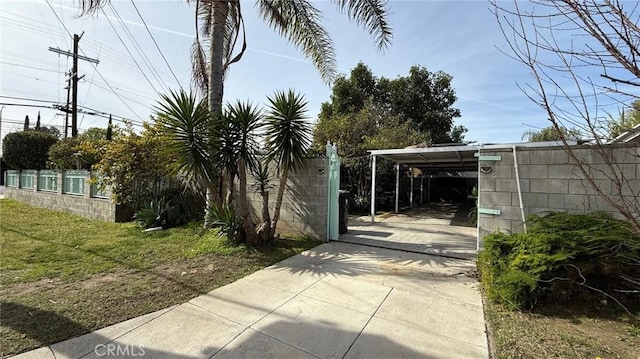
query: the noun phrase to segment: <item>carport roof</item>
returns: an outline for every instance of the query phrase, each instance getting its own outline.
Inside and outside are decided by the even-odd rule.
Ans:
[[[514,145],[518,148],[553,147],[561,146],[561,142],[553,141],[550,142],[519,143],[501,144],[484,144],[462,145],[442,146],[419,148],[387,149],[381,150],[368,150],[370,154],[398,163],[413,167],[436,171],[477,171],[478,159],[475,155],[478,151],[486,151],[502,149],[511,149]],[[575,144],[573,141],[569,144]]]

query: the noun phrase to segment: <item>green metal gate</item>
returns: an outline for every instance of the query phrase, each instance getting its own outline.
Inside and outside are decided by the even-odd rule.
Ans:
[[[329,240],[338,240],[339,234],[339,206],[338,202],[339,200],[340,178],[340,166],[341,162],[337,152],[337,147],[328,142],[326,146],[326,155],[328,162],[328,201],[327,236]]]

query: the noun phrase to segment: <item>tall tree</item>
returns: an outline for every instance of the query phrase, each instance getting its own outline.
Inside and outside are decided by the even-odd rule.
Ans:
[[[24,123],[23,130],[25,131],[29,130],[29,118],[27,114],[24,121]]]
[[[109,119],[107,129],[106,135],[106,139],[107,141],[111,141],[112,140],[113,132],[113,128],[112,117],[113,116],[109,115]]]
[[[207,95],[209,111],[213,118],[222,116],[223,86],[224,76],[230,65],[240,59],[246,48],[246,40],[240,0],[186,0],[196,5],[196,39],[192,48],[192,54],[194,69],[194,80]],[[256,7],[265,22],[277,32],[302,51],[313,63],[319,71],[323,79],[328,82],[334,77],[336,65],[335,52],[332,40],[322,23],[323,15],[309,0],[256,0]],[[391,29],[387,21],[387,0],[333,0],[340,12],[344,13],[352,20],[363,27],[374,37],[379,49],[384,49],[389,46],[392,38]],[[79,0],[82,14],[94,14],[110,0]],[[207,201],[209,206],[213,200],[214,189],[210,187],[207,191]],[[237,41],[242,35],[242,41],[239,52],[235,53]]]
[[[349,77],[339,76],[334,83],[330,101],[322,104],[318,120],[319,127],[325,121],[329,127],[332,120],[344,115],[355,114],[364,109],[368,104],[378,108],[386,114],[396,116],[405,121],[409,121],[413,130],[426,135],[432,143],[461,142],[466,131],[463,126],[453,126],[453,119],[460,116],[460,110],[452,106],[456,100],[455,92],[451,86],[452,77],[444,72],[429,72],[426,68],[419,66],[413,66],[410,70],[408,76],[391,79],[374,77],[370,69],[360,62],[351,72]],[[314,140],[314,147],[321,149],[325,144]]]
[[[640,233],[640,197],[626,195],[630,189],[633,194],[636,186],[628,181],[628,177],[617,163],[612,151],[605,145],[609,139],[606,112],[607,103],[629,108],[633,102],[640,100],[640,61],[640,14],[636,3],[613,0],[585,0],[581,1],[563,0],[536,0],[533,8],[530,3],[513,2],[509,3],[491,0],[492,8],[509,47],[511,57],[520,62],[531,75],[531,81],[521,86],[527,97],[539,105],[552,126],[561,134],[561,128],[571,125],[577,127],[593,140],[592,150],[608,165],[606,169],[591,167],[592,159],[579,157],[569,145],[565,136],[560,136],[565,149],[578,171],[592,189],[630,223],[636,233]],[[593,173],[605,173],[610,180],[611,186],[602,187]],[[629,153],[640,161],[638,154]]]
[[[374,149],[400,148],[420,143],[462,142],[466,128],[462,126],[453,126],[453,118],[459,116],[460,111],[453,107],[456,97],[451,85],[451,76],[441,72],[432,73],[423,67],[417,66],[412,67],[408,76],[389,79],[382,77],[376,78],[366,64],[360,63],[352,69],[349,77],[341,76],[337,78],[332,89],[330,101],[322,104],[313,135],[313,147],[315,152],[322,153],[328,140],[337,145],[339,154],[343,157],[342,169],[345,173],[342,180],[344,187],[354,191],[356,204],[366,207],[368,199],[370,166],[367,150]],[[386,163],[380,163],[380,173],[387,173],[390,169]]]
[[[582,133],[578,129],[572,128],[561,128],[558,130],[552,126],[551,126],[536,130],[530,130],[523,133],[522,139],[531,142],[557,141],[561,141],[563,137],[568,140],[572,140],[576,141],[582,138]]]
[[[262,115],[260,110],[249,102],[242,102],[238,101],[234,104],[228,106],[229,118],[231,118],[233,128],[237,142],[235,145],[237,156],[237,162],[233,167],[237,167],[237,171],[239,183],[238,190],[238,210],[240,218],[242,222],[247,242],[252,243],[256,241],[255,224],[250,216],[249,203],[247,197],[247,171],[256,167],[257,137],[256,131],[262,126]]]
[[[41,120],[40,111],[38,111],[37,121],[36,123],[35,130],[40,130],[41,126]]]

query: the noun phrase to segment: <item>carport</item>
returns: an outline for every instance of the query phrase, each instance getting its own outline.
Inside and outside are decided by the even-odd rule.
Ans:
[[[395,163],[396,176],[395,177],[395,213],[399,212],[399,197],[400,165],[405,165],[411,168],[418,168],[427,172],[478,172],[478,158],[476,157],[479,147],[466,145],[464,146],[442,146],[438,147],[373,150],[368,151],[372,157],[372,179],[371,188],[376,189],[377,157],[383,158]],[[371,222],[375,223],[375,218],[376,190],[371,190]],[[413,191],[410,192],[410,206],[413,207]],[[411,177],[412,189],[414,179],[413,172],[411,170]],[[421,191],[424,191],[424,183],[421,183]],[[419,180],[423,181],[424,177],[420,177]]]
[[[430,193],[431,175],[425,176],[430,173],[478,173],[478,152],[481,146],[469,145],[451,145],[453,146],[419,147],[397,149],[369,150],[372,157],[371,180],[371,199],[370,220],[361,217],[349,224],[349,231],[340,237],[341,241],[413,252],[436,254],[448,257],[469,259],[474,257],[477,249],[477,229],[473,226],[459,222],[455,225],[452,218],[437,215],[438,206],[451,212],[451,207],[445,209],[446,204],[435,204],[430,206],[415,208],[414,182],[419,181],[420,194],[418,204],[422,204],[425,190]],[[394,214],[387,214],[383,217],[376,218],[376,182],[377,162],[380,157],[394,163],[395,175]],[[401,166],[408,166],[410,175],[409,208],[414,208],[404,213],[399,213],[400,173]],[[413,169],[420,169],[421,175],[417,178]]]

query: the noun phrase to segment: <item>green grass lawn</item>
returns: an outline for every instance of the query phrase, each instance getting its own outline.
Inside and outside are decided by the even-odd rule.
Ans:
[[[75,216],[32,207],[15,201],[5,199],[0,201],[0,357],[57,342],[143,314],[177,304],[231,282],[248,274],[319,244],[318,241],[307,239],[284,239],[270,247],[257,249],[228,243],[213,231],[204,231],[200,223],[161,232],[145,233],[133,224],[109,223],[94,221]]]

